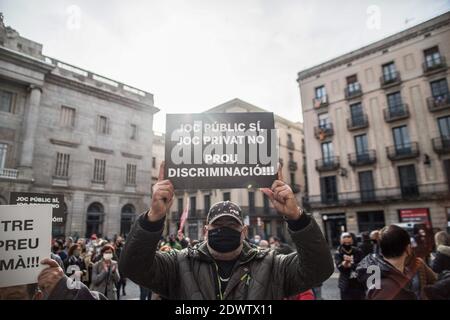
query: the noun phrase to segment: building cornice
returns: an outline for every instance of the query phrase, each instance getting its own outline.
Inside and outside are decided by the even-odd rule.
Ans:
[[[0,45],[0,59],[10,62],[14,63],[16,65],[22,66],[26,68],[46,74],[50,72],[54,67],[52,64],[50,64],[43,60],[38,59],[16,51],[10,49]]]
[[[299,83],[306,79],[317,75],[323,72],[333,69],[364,57],[387,49],[393,46],[420,36],[441,28],[450,25],[450,11],[432,19],[380,40],[325,62],[298,72],[297,82]]]

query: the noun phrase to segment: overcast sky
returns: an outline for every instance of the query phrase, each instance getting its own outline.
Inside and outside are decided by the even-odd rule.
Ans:
[[[266,0],[232,0],[88,1],[50,1],[0,0],[0,11],[4,11],[5,21],[23,36],[43,44],[44,54],[155,94],[155,105],[161,109],[154,121],[154,130],[163,131],[165,113],[200,112],[234,98],[239,98],[294,121],[301,121],[300,95],[296,81],[297,72],[399,31],[450,10],[450,0],[342,1]]]

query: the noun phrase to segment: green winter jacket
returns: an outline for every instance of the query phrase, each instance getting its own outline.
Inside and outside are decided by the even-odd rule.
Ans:
[[[222,298],[228,300],[280,299],[294,295],[319,285],[331,276],[334,270],[333,263],[329,248],[314,218],[310,220],[305,228],[295,232],[289,229],[289,232],[298,251],[287,255],[280,254],[270,249],[259,249],[245,242],[239,259],[234,268],[232,275]],[[198,300],[207,299],[211,300],[220,298],[216,296],[217,288],[216,264],[208,251],[205,240],[192,248],[188,247],[180,251],[161,252],[157,251],[157,245],[162,233],[162,229],[155,232],[146,231],[141,225],[141,219],[137,219],[127,238],[126,243],[120,257],[119,266],[120,271],[123,276],[142,286],[146,287],[168,299]]]

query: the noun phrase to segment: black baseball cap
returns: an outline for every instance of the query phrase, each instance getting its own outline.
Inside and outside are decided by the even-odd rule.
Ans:
[[[241,225],[244,225],[244,222],[241,208],[236,204],[230,201],[220,201],[222,202],[215,203],[210,209],[207,216],[206,224],[210,224],[219,218],[224,216],[228,216],[233,218],[237,220]]]

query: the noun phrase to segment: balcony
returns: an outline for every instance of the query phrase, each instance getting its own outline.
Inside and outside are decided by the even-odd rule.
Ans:
[[[423,71],[425,75],[429,75],[438,72],[446,70],[447,66],[445,57],[443,56],[437,56],[439,57],[434,57],[430,59],[426,59],[423,63],[422,65],[423,67]]]
[[[368,165],[374,164],[376,161],[376,154],[375,150],[368,150],[364,153],[356,153],[348,154],[349,163],[352,167]]]
[[[356,117],[352,117],[347,119],[347,127],[349,131],[361,129],[369,127],[368,126],[368,118],[366,114],[363,114],[363,115]]]
[[[297,162],[295,161],[290,160],[288,163],[289,170],[292,171],[296,171],[298,168]]]
[[[447,183],[434,183],[432,184],[413,184],[401,187],[372,189],[341,193],[332,193],[317,195],[310,195],[304,198],[303,202],[305,207],[316,208],[347,206],[360,206],[361,204],[372,203],[381,204],[394,203],[406,200],[443,200],[448,199],[449,187]]]
[[[394,72],[386,73],[381,76],[380,79],[380,83],[382,88],[385,89],[394,86],[398,85],[402,82],[401,81],[400,73],[397,71]]]
[[[314,128],[315,137],[320,140],[322,141],[323,140],[334,135],[334,131],[332,123],[325,123],[327,124],[322,124]]]
[[[340,167],[340,163],[338,155],[333,157],[330,157],[316,160],[315,163],[316,170],[320,172],[332,171],[336,170]]]
[[[410,114],[409,112],[409,108],[407,104],[400,104],[395,106],[387,108],[383,110],[384,114],[385,121],[387,122],[391,122],[399,120],[408,118]]]
[[[314,109],[318,110],[322,110],[327,107],[328,107],[329,103],[328,99],[328,95],[324,95],[324,96],[317,98],[317,97],[312,99],[312,101]]]
[[[353,82],[355,83],[348,84],[348,85],[345,89],[345,98],[348,100],[360,97],[361,95],[362,97],[362,91],[361,86],[359,82]]]
[[[397,145],[386,147],[387,153],[388,158],[392,161],[415,158],[419,156],[420,153],[418,143],[416,142],[412,142],[410,143],[401,145]]]
[[[428,108],[430,112],[435,112],[443,110],[450,109],[450,94],[446,93],[438,96],[433,97],[429,97],[427,98],[427,102]]]
[[[14,169],[2,168],[0,168],[0,178],[7,179],[17,179],[18,177],[18,170]]]
[[[295,145],[293,141],[289,140],[287,142],[287,147],[289,150],[293,150],[295,149]]]
[[[450,154],[450,137],[448,136],[443,136],[441,137],[433,138],[432,141],[433,148],[436,153],[441,155],[444,154]]]

